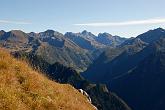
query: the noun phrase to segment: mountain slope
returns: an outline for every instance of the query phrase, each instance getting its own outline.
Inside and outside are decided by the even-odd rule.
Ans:
[[[67,38],[62,34],[58,32],[52,30],[48,30],[44,32],[36,33],[32,32],[28,34],[23,32],[19,30],[14,30],[9,32],[1,31],[0,34],[0,46],[8,49],[13,52],[14,51],[19,51],[32,52],[37,55],[39,55],[50,63],[60,62],[69,67],[74,67],[76,70],[81,71],[85,69],[93,60],[94,59],[92,54],[86,50],[80,47],[76,44]]]
[[[65,34],[66,38],[68,38],[81,47],[81,48],[86,49],[91,51],[92,50],[96,50],[96,49],[105,47],[106,46],[100,43],[95,40],[96,36],[91,33],[86,31],[85,29],[84,31],[80,33],[76,33],[68,32]]]
[[[123,100],[118,97],[113,93],[108,91],[108,90],[105,85],[99,84],[93,84],[86,80],[81,76],[76,71],[71,68],[68,68],[58,63],[52,64],[50,64],[45,61],[39,56],[34,55],[32,54],[28,54],[20,52],[19,53],[17,52],[18,53],[13,53],[14,56],[18,58],[24,58],[28,60],[33,67],[38,69],[48,75],[50,78],[55,80],[61,83],[74,85],[73,86],[78,89],[82,89],[88,93],[91,99],[93,105],[94,105],[100,110],[131,110]]]
[[[138,36],[136,37],[139,38],[143,41],[147,43],[152,43],[160,39],[160,38],[164,37],[165,33],[165,30],[161,28],[156,28],[158,29],[150,30],[149,31]]]
[[[12,51],[22,50],[26,51],[30,51],[32,49],[32,45],[28,42],[30,41],[34,38],[31,38],[25,33],[19,30],[14,30],[7,32],[3,31],[2,30],[3,34],[0,34],[0,45],[9,49]]]
[[[126,45],[130,45],[136,40],[140,40],[145,43],[148,44],[150,44],[158,40],[163,37],[164,37],[165,33],[165,30],[161,28],[157,28],[157,29],[150,30],[144,33],[139,35],[135,38],[129,38],[128,40],[124,40],[126,41],[122,43],[119,45],[121,47]]]
[[[111,82],[111,88],[116,92],[124,99],[126,100],[131,107],[135,110],[148,110],[146,109],[153,110],[163,110],[165,109],[164,105],[165,99],[165,94],[164,96],[165,90],[164,86],[165,80],[165,39],[160,39],[160,40],[153,44],[148,47],[148,48],[152,48],[153,52],[149,54],[146,58],[137,65],[137,67],[123,76],[115,79]]]
[[[112,36],[111,34],[107,33],[99,33],[98,36],[96,36],[90,32],[87,32],[85,29],[84,31],[80,33],[76,33],[68,32],[65,34],[65,36],[81,47],[83,48],[92,51],[90,50],[94,50],[107,47],[110,46],[115,47],[119,45],[125,41],[126,39],[127,38],[123,38],[118,36]]]
[[[113,48],[109,48],[102,53],[94,62],[92,65],[90,65],[88,69],[84,72],[83,71],[83,76],[91,81],[96,82],[106,83],[110,81],[115,77],[124,73],[133,68],[143,57],[138,57],[137,53],[141,51],[146,45],[145,43],[140,40],[138,40],[136,39],[131,45],[119,46],[121,47]],[[96,77],[93,77],[94,76]]]
[[[98,42],[107,46],[111,46],[114,47],[119,45],[123,43],[126,39],[127,38],[123,38],[118,36],[112,36],[111,34],[107,33],[99,33],[97,37],[95,38],[97,42]]]
[[[84,31],[80,33],[75,33],[69,32],[64,35],[63,34],[53,30],[48,30],[43,32],[37,33],[34,32],[28,33],[18,30],[14,30],[7,32],[3,31],[0,31],[0,46],[8,49],[13,52],[14,51],[19,51],[32,52],[35,54],[40,56],[47,61],[52,64],[56,62],[59,62],[68,67],[72,67],[78,71],[84,71],[93,61],[93,60],[97,58],[107,46],[115,46],[120,44],[126,39],[116,36],[111,36],[110,34],[106,34],[106,36],[103,36],[103,34],[98,34],[101,35],[97,37],[90,32]],[[108,39],[108,42],[103,42]]]
[[[59,84],[52,81],[46,78],[46,77],[39,73],[33,70],[25,63],[17,60],[11,57],[4,49],[0,49],[0,74],[1,72],[0,79],[0,109],[3,110],[7,110],[5,109],[12,110],[21,110],[42,109],[47,110],[45,109],[51,110],[55,109],[57,110],[61,109],[66,110],[84,110],[88,109],[90,110],[94,110],[93,106],[88,102],[87,98],[80,93],[72,87],[69,85]]]
[[[144,48],[160,39],[161,38],[165,37],[165,34],[163,30],[159,28],[158,29],[152,30],[140,35],[136,38],[130,39],[122,44],[116,48],[112,48],[105,50],[105,52],[99,56],[89,68],[83,74],[84,77],[92,81],[97,82],[107,83],[108,85],[110,84],[112,79],[123,75],[134,68],[140,62],[147,56],[152,52],[153,52],[152,48],[149,48],[144,50]],[[149,42],[143,39],[147,39],[148,37],[153,40]],[[144,35],[148,35],[149,36],[144,36]],[[157,35],[159,36],[154,36]],[[143,40],[141,40],[142,38]],[[93,77],[94,76],[96,77]]]
[[[164,77],[165,69],[165,60],[164,62],[165,54],[165,35],[164,30],[163,30],[159,28],[158,29],[152,30],[138,36],[137,38],[129,39],[129,41],[124,43],[120,46],[115,49],[109,49],[109,51],[105,51],[95,62],[83,75],[88,79],[95,82],[99,83],[101,82],[107,84],[108,88],[109,88],[130,105],[133,110],[163,110],[165,109],[163,105],[165,100],[164,94],[165,90],[163,84],[164,84],[165,76]]]

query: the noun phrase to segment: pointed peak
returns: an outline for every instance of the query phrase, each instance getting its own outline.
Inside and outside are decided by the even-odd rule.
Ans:
[[[99,33],[98,36],[104,36],[105,37],[112,36],[112,35],[106,32],[102,33]]]
[[[46,34],[51,36],[56,35],[63,35],[63,34],[57,31],[56,31],[49,29],[43,32],[40,32],[40,34]]]
[[[163,28],[159,27],[159,28],[153,30],[165,31]]]
[[[4,30],[0,30],[0,36],[5,34],[5,31]]]
[[[83,34],[81,35],[86,36],[95,37],[95,35],[90,32],[89,32],[86,30],[83,31],[79,34]]]
[[[36,34],[38,33],[32,32],[28,33],[31,34]]]
[[[165,32],[165,30],[162,28],[161,27],[151,30],[147,31],[149,32]],[[147,32],[146,31],[146,33],[147,33]]]
[[[85,30],[81,32],[81,34],[86,35],[94,35],[92,33],[87,31],[88,30]]]
[[[84,34],[86,34],[90,33],[86,30],[85,30],[80,33]]]
[[[43,32],[47,33],[54,33],[56,31],[52,30],[49,29]]]
[[[0,30],[0,32],[6,33],[5,32],[4,30]]]

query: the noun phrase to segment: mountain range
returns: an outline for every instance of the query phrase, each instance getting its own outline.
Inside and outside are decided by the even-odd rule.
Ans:
[[[51,79],[54,80],[59,83],[65,84],[69,84],[79,90],[81,89],[85,91],[90,96],[92,104],[96,106],[98,110],[131,110],[131,108],[120,98],[114,93],[108,90],[105,84],[95,84],[85,79],[78,73],[74,69],[70,67],[66,67],[63,65],[59,63],[57,63],[51,64],[47,62],[39,56],[35,55],[32,53],[19,52],[15,52],[11,54],[16,58],[21,59],[23,59],[29,62],[30,65],[35,69],[42,71],[47,76]]]
[[[101,43],[96,40],[101,39],[101,38],[96,36],[89,32],[85,31],[84,31],[80,33],[73,33],[67,32],[64,36],[63,34],[53,30],[48,30],[44,32],[36,33],[32,32],[30,33],[26,33],[22,31],[18,30],[14,30],[7,32],[6,32],[2,30],[0,32],[0,45],[5,48],[9,49],[11,51],[21,51],[32,52],[36,54],[37,55],[42,56],[42,58],[46,60],[50,63],[53,64],[51,63],[59,62],[66,66],[71,67],[72,67],[78,71],[80,71],[85,70],[92,61],[99,56],[106,46],[111,45],[109,44],[105,45],[104,42]],[[119,40],[121,40],[120,43],[124,41],[125,39],[126,38],[122,38],[117,40],[113,40],[114,44],[119,44]],[[111,36],[112,37],[107,36],[108,39],[114,38]],[[106,37],[102,38],[105,39]]]
[[[115,47],[119,44],[119,40],[121,40],[120,43],[127,39],[125,38],[120,39],[112,36],[113,35],[107,34],[107,38],[106,38],[105,34],[103,39],[112,39],[111,42],[104,44],[104,40],[99,40],[103,43],[101,43],[97,40],[101,39],[101,33],[98,37],[91,33],[86,31],[79,33],[74,33],[68,32],[64,35],[58,32],[52,30],[48,30],[44,32],[36,33],[32,32],[30,33],[26,33],[22,31],[18,30],[14,30],[7,32],[2,30],[0,33],[0,43],[1,47],[8,49],[16,58],[23,59],[29,62],[33,68],[43,72],[47,76],[51,79],[64,84],[69,84],[73,86],[77,89],[81,89],[88,93],[92,101],[92,104],[96,106],[100,110],[121,110],[119,109],[126,110],[131,110],[129,106],[120,98],[116,94],[111,92],[107,89],[105,85],[101,84],[97,84],[91,83],[82,77],[77,71],[82,70],[88,66],[93,60],[99,56],[104,49],[110,46]],[[115,45],[112,45],[112,42],[114,42]]]
[[[32,68],[41,72],[51,79],[59,83],[72,85],[75,89],[83,91],[89,95],[92,104],[99,110],[165,110],[164,104],[165,100],[164,94],[165,90],[163,86],[165,78],[164,74],[165,72],[165,30],[161,28],[157,28],[146,32],[141,34],[134,38],[125,38],[117,36],[114,36],[106,32],[98,34],[97,36],[85,30],[79,33],[67,32],[63,34],[53,30],[49,30],[42,32],[36,33],[34,32],[28,33],[18,30],[13,30],[8,32],[0,31],[0,46],[8,50],[13,56],[19,60],[27,61]]]
[[[165,80],[164,77],[165,70],[164,64],[165,66],[164,58],[165,30],[161,28],[156,28],[158,29],[151,30],[140,35],[135,38],[131,38],[126,41],[116,48],[110,48],[103,52],[94,62],[83,74],[84,77],[93,82],[98,83],[105,83],[108,87],[109,88],[116,93],[123,99],[128,103],[133,110],[147,110],[145,109],[154,110],[161,110],[165,109],[163,105],[165,101],[163,91],[164,93],[163,81]]]

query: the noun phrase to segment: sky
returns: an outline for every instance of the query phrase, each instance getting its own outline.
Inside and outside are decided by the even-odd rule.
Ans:
[[[165,28],[165,0],[1,0],[0,7],[0,30],[11,31],[9,30],[14,30],[18,29],[27,32],[41,32],[50,29],[63,33],[68,32],[80,32],[86,30],[91,32],[97,35],[99,33],[107,32],[113,35],[118,35],[124,37],[135,37],[138,35],[151,29],[154,29],[160,27]]]

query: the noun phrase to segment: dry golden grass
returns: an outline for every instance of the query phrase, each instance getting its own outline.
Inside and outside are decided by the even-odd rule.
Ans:
[[[84,96],[71,86],[66,84],[62,84],[54,83],[56,82],[50,80],[43,75],[35,71],[26,63],[22,61],[18,61],[18,60],[13,58],[10,54],[3,49],[0,49],[0,110],[94,110],[94,109]]]

